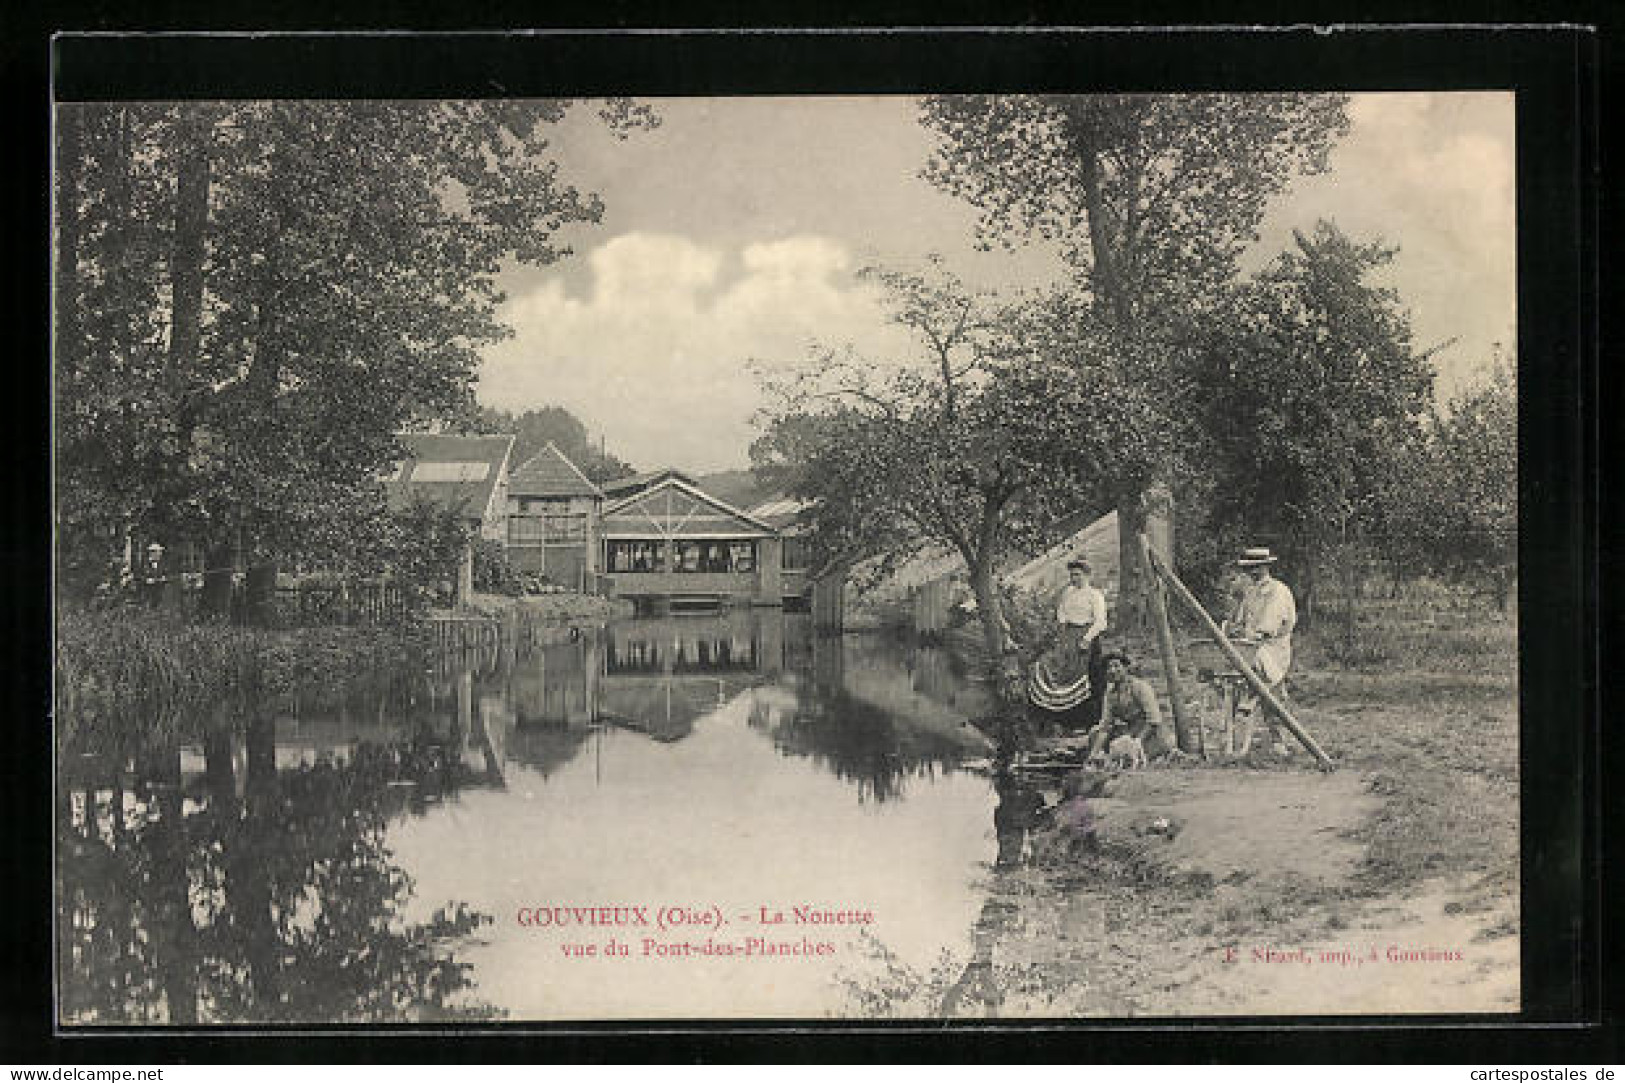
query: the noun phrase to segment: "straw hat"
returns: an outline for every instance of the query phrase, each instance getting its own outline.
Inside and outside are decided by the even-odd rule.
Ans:
[[[1252,547],[1244,550],[1242,556],[1236,560],[1236,565],[1240,567],[1248,567],[1272,564],[1278,560],[1267,547]]]

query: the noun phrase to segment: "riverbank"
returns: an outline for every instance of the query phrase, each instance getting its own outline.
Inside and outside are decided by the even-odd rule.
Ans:
[[[1323,774],[1301,748],[1285,761],[1160,765],[1115,776],[1066,805],[1059,775],[1026,777],[1055,810],[1012,849],[1023,857],[988,872],[984,915],[973,935],[990,961],[992,981],[949,973],[920,978],[892,1003],[896,1015],[980,1014],[1075,1017],[1470,1012],[1513,1012],[1519,1007],[1518,705],[1514,624],[1480,613],[1437,616],[1409,613],[1380,618],[1369,639],[1383,663],[1354,670],[1331,663],[1331,647],[1305,635],[1291,688],[1295,714],[1339,766]]]
[[[196,623],[176,614],[132,608],[99,610],[63,609],[56,621],[55,718],[60,750],[86,743],[112,749],[160,732],[176,732],[237,711],[271,696],[336,688],[382,667],[423,663],[434,645],[422,625],[319,626],[288,629],[259,629],[216,623]]]
[[[476,592],[469,601],[455,609],[436,609],[429,612],[429,618],[480,617],[502,620],[512,616],[535,624],[566,626],[578,624],[597,624],[634,615],[634,606],[630,600],[568,592],[553,594],[514,596]]]
[[[122,607],[102,609],[66,608],[58,614],[56,634],[56,714],[58,733],[65,748],[81,740],[120,741],[176,725],[176,719],[219,716],[271,695],[317,692],[342,686],[360,676],[406,661],[420,668],[437,647],[427,619],[386,625],[322,625],[281,629],[265,629],[193,620],[172,611]],[[517,598],[477,594],[471,605],[456,611],[431,611],[427,615],[516,620],[544,638],[579,625],[595,625],[632,613],[629,601],[574,594],[558,594]]]

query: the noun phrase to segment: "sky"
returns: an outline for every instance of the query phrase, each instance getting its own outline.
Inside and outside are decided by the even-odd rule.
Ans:
[[[554,143],[564,180],[605,200],[603,219],[563,233],[574,253],[551,266],[506,268],[502,317],[515,335],[486,351],[479,390],[482,403],[515,412],[550,404],[567,407],[614,453],[641,469],[671,466],[698,472],[745,467],[762,397],[751,367],[789,366],[805,361],[813,344],[852,345],[869,356],[893,357],[914,347],[886,318],[874,288],[856,276],[864,266],[919,267],[932,252],[974,285],[1001,291],[1041,286],[1065,273],[1054,252],[1042,245],[978,252],[973,207],[936,189],[918,176],[934,146],[912,99],[903,97],[654,99],[662,126],[618,141],[582,110],[559,126]],[[1358,241],[1380,239],[1400,250],[1384,277],[1409,311],[1418,348],[1456,340],[1434,357],[1443,397],[1472,382],[1490,361],[1496,343],[1515,343],[1515,234],[1513,98],[1507,93],[1356,94],[1350,104],[1351,130],[1332,153],[1330,173],[1299,179],[1273,204],[1244,263],[1254,270],[1292,243],[1292,232],[1328,217]]]

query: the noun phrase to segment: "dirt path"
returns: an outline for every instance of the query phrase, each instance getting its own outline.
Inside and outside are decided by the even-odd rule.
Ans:
[[[1390,810],[1377,775],[1353,769],[1326,774],[1300,766],[1296,769],[1166,768],[1127,774],[1089,804],[1098,845],[1088,846],[1057,816],[1057,826],[1033,833],[1024,865],[990,875],[988,903],[975,933],[980,961],[958,974],[939,975],[910,999],[920,1014],[1077,1017],[1382,1014],[1510,1012],[1518,1009],[1517,899],[1480,876],[1431,877],[1403,887],[1371,875],[1370,828]]]

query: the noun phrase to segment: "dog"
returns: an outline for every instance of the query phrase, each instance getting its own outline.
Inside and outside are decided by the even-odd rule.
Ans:
[[[1148,762],[1142,739],[1125,734],[1112,739],[1108,747],[1108,758],[1111,763],[1125,769],[1144,769]]]

